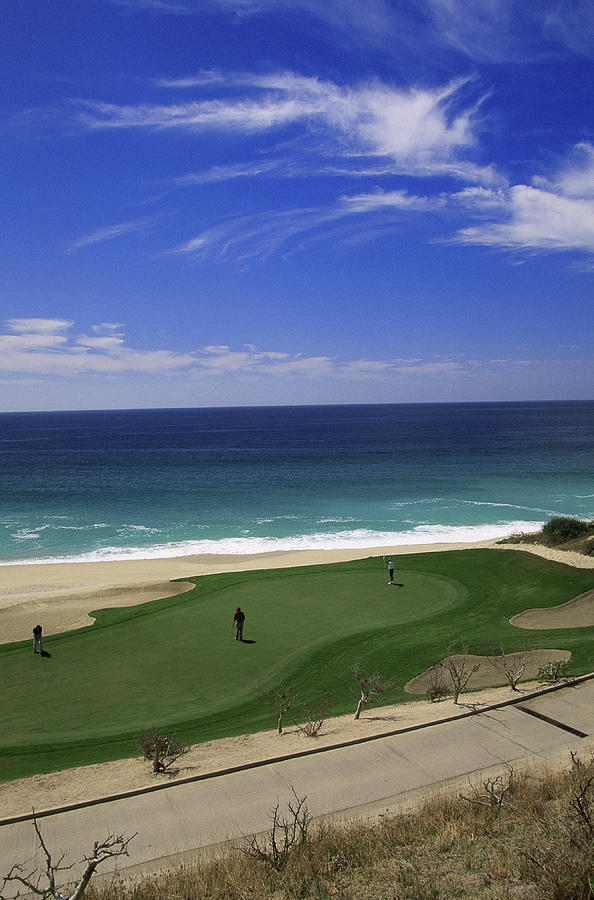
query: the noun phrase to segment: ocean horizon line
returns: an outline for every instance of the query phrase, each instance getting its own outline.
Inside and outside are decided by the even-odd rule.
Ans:
[[[394,407],[467,406],[483,406],[487,405],[518,406],[529,404],[545,405],[584,404],[594,404],[594,398],[572,398],[549,399],[526,398],[510,400],[501,399],[461,400],[385,401],[368,401],[353,403],[327,402],[320,403],[215,405],[205,406],[105,407],[81,408],[12,410],[8,409],[0,410],[0,416],[21,415],[41,415],[95,413],[135,413],[190,411],[259,410],[276,410],[330,408]]]

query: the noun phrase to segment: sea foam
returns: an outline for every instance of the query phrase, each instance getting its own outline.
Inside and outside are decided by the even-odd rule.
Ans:
[[[359,549],[379,547],[396,547],[438,543],[469,543],[536,531],[542,527],[544,521],[509,521],[500,523],[469,526],[419,525],[407,531],[378,531],[366,529],[347,530],[328,533],[301,534],[287,537],[264,537],[248,536],[160,543],[145,547],[107,547],[76,555],[0,562],[0,566],[22,564],[55,564],[143,559],[158,559],[200,555],[245,555],[283,551],[309,551],[313,550],[330,551],[344,549]]]

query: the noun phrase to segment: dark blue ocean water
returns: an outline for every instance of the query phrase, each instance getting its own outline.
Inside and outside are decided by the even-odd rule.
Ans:
[[[594,519],[593,449],[594,445],[594,402],[330,406],[35,413],[0,414],[0,560],[4,562],[143,558],[201,553],[256,552],[273,549],[325,549],[481,539],[536,528],[552,515],[565,514]]]

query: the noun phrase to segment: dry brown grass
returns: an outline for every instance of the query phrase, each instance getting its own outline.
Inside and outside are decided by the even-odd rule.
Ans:
[[[380,822],[332,826],[324,824],[309,832],[307,841],[295,848],[280,872],[264,861],[251,859],[237,849],[224,858],[171,871],[133,884],[119,883],[108,887],[94,886],[89,895],[92,900],[264,900],[423,900],[435,898],[463,897],[481,900],[583,900],[594,897],[589,881],[594,875],[594,755],[584,761],[570,759],[564,771],[516,771],[501,806],[467,802],[480,791],[480,784],[459,793],[431,799],[411,813],[383,817]]]

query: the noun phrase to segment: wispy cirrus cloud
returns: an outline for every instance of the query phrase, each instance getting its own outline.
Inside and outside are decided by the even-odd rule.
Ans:
[[[526,3],[519,0],[466,0],[427,0],[425,14],[433,23],[435,37],[476,61],[515,62],[546,58],[567,50],[590,56],[594,55],[594,7],[589,0],[541,0],[537,3]]]
[[[200,185],[237,180],[235,179],[270,177],[287,178],[306,174],[304,170],[286,161],[274,160],[266,160],[246,163],[241,163],[226,165],[218,165],[202,172],[191,173],[172,179],[170,183],[180,186]]]
[[[414,195],[402,190],[364,192],[340,197],[330,206],[284,210],[231,218],[209,229],[168,251],[172,254],[198,259],[210,257],[230,258],[240,262],[267,258],[277,251],[286,252],[292,241],[297,238],[300,244],[335,239],[337,235],[335,225],[339,226],[341,240],[352,240],[373,232],[378,223],[385,225],[393,224],[407,216],[442,212],[448,208],[474,205],[478,208],[499,208],[508,202],[500,198],[500,192],[477,188],[464,192],[426,196]]]
[[[190,77],[160,80],[159,86],[168,90],[197,92],[199,98],[164,104],[121,105],[90,101],[78,103],[80,121],[90,130],[126,129],[168,132],[264,134],[290,129],[280,157],[273,148],[262,147],[256,159],[218,165],[169,180],[174,187],[190,187],[249,178],[305,178],[317,176],[381,181],[398,175],[424,179],[446,177],[466,185],[461,190],[419,195],[400,189],[376,188],[327,199],[320,206],[272,210],[235,217],[202,228],[167,252],[196,259],[210,256],[244,261],[267,257],[296,239],[319,240],[336,235],[337,224],[349,238],[371,234],[370,216],[382,217],[385,226],[407,213],[445,212],[453,232],[452,213],[467,217],[455,236],[455,242],[526,251],[576,250],[590,254],[593,250],[591,185],[594,180],[594,150],[590,144],[580,143],[561,171],[549,179],[534,177],[531,183],[510,185],[493,165],[480,164],[481,99],[470,79],[456,79],[434,87],[399,87],[376,80],[349,86],[285,71],[260,74],[208,71]],[[68,252],[146,229],[150,223],[145,219],[104,227],[72,243]],[[369,219],[364,225],[357,225],[357,216]],[[434,9],[445,7],[435,0]]]
[[[215,8],[241,19],[277,12],[305,14],[329,26],[328,37],[348,39],[372,43],[385,49],[392,47],[395,53],[414,42],[422,41],[428,48],[446,47],[476,61],[514,62],[536,60],[558,55],[566,51],[592,56],[594,52],[594,8],[590,0],[538,0],[537,4],[517,0],[427,0],[422,5],[414,0],[402,0],[397,4],[387,0],[326,0],[322,3],[317,0],[185,0],[184,4],[172,0],[112,0],[117,4],[140,11],[169,13],[178,9],[199,14]]]
[[[429,211],[441,209],[446,203],[445,197],[441,195],[427,197],[411,195],[403,190],[383,191],[379,189],[373,192],[342,197],[342,204],[346,213],[365,213],[390,210],[419,211]]]
[[[594,252],[594,188],[586,172],[573,168],[552,182],[536,178],[534,185],[516,185],[496,189],[474,186],[458,191],[419,196],[400,190],[385,191],[381,189],[338,197],[334,204],[316,208],[293,209],[232,218],[199,234],[168,252],[197,259],[209,257],[234,259],[239,262],[266,258],[278,251],[286,252],[292,241],[297,238],[301,247],[306,237],[308,243],[336,238],[335,225],[340,224],[342,241],[372,234],[378,224],[389,225],[402,220],[404,216],[428,214],[447,216],[450,222],[462,216],[474,220],[451,237],[442,240],[528,253],[541,252],[577,251],[591,256]]]
[[[327,0],[321,4],[318,0],[205,0],[209,5],[229,12],[241,17],[254,16],[272,11],[277,13],[294,11],[307,14],[326,23],[339,31],[357,35],[359,40],[363,38],[385,41],[388,33],[392,31],[397,20],[394,14],[393,5],[387,0],[366,0],[365,4],[354,0]]]
[[[316,136],[322,153],[347,159],[366,157],[389,160],[400,172],[427,176],[449,174],[470,181],[484,181],[498,177],[490,167],[479,167],[469,158],[477,147],[478,110],[481,102],[463,103],[463,97],[468,79],[456,80],[435,88],[399,88],[377,81],[351,87],[343,87],[329,81],[283,72],[266,75],[230,75],[220,82],[224,89],[219,97],[164,104],[123,105],[86,101],[80,103],[80,120],[88,129],[136,129],[260,133],[295,125],[307,128],[309,138]],[[205,83],[199,75],[195,87],[202,87]],[[180,86],[189,87],[189,79],[182,79]]]
[[[212,257],[220,259],[231,259],[239,263],[247,263],[255,259],[264,260],[277,252],[290,253],[295,244],[299,250],[307,243],[336,239],[338,225],[341,239],[353,239],[374,227],[373,223],[361,224],[361,215],[383,213],[384,220],[394,222],[397,216],[415,211],[429,211],[437,206],[432,201],[421,198],[401,196],[396,203],[395,195],[401,192],[393,192],[394,196],[391,201],[382,202],[382,195],[373,194],[339,198],[333,205],[275,211],[233,218],[204,231],[180,245],[170,249],[167,253],[197,260]]]
[[[71,243],[66,252],[72,254],[83,248],[96,244],[105,243],[130,234],[139,234],[145,231],[155,223],[155,219],[144,218],[103,227],[84,236]]]

